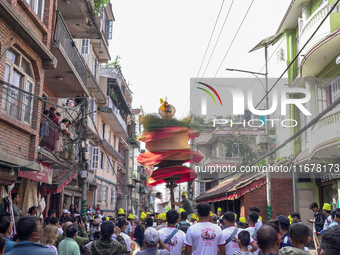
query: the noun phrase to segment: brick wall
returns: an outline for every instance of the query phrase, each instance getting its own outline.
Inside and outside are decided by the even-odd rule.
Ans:
[[[272,193],[272,206],[273,218],[280,214],[287,216],[294,212],[293,197],[293,185],[292,180],[291,178],[287,178],[287,173],[276,173],[272,175],[271,185]]]
[[[34,99],[32,109],[32,120],[30,126],[10,117],[4,113],[0,113],[0,128],[1,132],[0,147],[1,151],[24,159],[31,160],[37,158],[38,154],[39,136],[40,123],[42,104],[40,100]],[[2,34],[0,48],[0,56],[5,55],[0,61],[0,79],[3,80],[6,60],[6,50],[14,45],[22,53],[31,61],[33,68],[35,81],[34,84],[34,95],[43,96],[44,82],[44,70],[42,67],[42,61],[38,54],[35,53],[25,41],[21,39],[19,34],[15,33],[6,23],[6,21],[0,17],[0,34]],[[8,1],[17,12],[21,20],[29,26],[35,37],[43,41],[48,48],[50,48],[51,34],[54,13],[53,8],[54,0],[46,0],[45,7],[44,24],[37,16],[24,0],[12,0]],[[2,98],[2,89],[0,85],[0,98]],[[56,95],[49,90],[49,95],[54,96]],[[0,108],[2,103],[0,99]]]
[[[239,217],[244,217],[248,216],[249,208],[252,206],[256,206],[260,208],[260,216],[262,217],[262,221],[266,223],[268,219],[267,214],[267,200],[266,193],[267,195],[266,189],[266,185],[262,185],[261,187],[245,194],[241,199],[241,216]]]

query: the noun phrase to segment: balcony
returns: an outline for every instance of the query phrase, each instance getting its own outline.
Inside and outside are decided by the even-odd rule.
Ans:
[[[308,149],[309,154],[312,158],[315,154],[315,159],[321,159],[327,160],[331,162],[336,160],[338,163],[339,155],[339,149],[337,148],[339,144],[339,135],[337,130],[339,130],[340,116],[340,111],[339,107],[334,109],[323,117],[315,124],[311,127],[311,135],[308,139],[308,145],[309,143]]]
[[[133,181],[138,182],[140,182],[140,173],[136,172],[138,171],[133,171],[133,176],[132,177]]]
[[[71,33],[73,38],[80,38],[97,39],[101,39],[100,29],[96,19],[94,10],[93,8],[94,0],[70,0],[72,1],[58,0],[58,11],[62,14],[67,25]]]
[[[315,31],[330,10],[334,5],[330,3],[326,2],[318,8],[304,23],[300,31],[300,45],[303,46]],[[339,22],[340,14],[340,6],[338,5],[328,17],[304,50],[300,55],[305,55],[313,46],[332,32],[340,26],[340,20]]]
[[[117,159],[120,160],[124,160],[124,158],[110,143],[105,139],[101,140],[103,141],[103,146],[108,153],[112,155]]]
[[[57,125],[50,119],[43,114],[41,114],[41,120],[40,133],[39,144],[42,157],[41,161],[46,163],[51,164],[56,167],[60,165],[59,167],[68,167],[70,163],[74,163],[77,159],[78,151],[77,147],[75,143],[77,136],[75,132],[75,127],[70,126],[68,129],[69,135],[62,131],[58,125]]]
[[[87,81],[87,71],[86,64],[77,49],[70,33],[60,13],[57,17],[56,25],[54,35],[52,36],[51,51],[58,60],[58,63],[56,69],[46,70],[45,75],[45,82],[51,87],[58,97],[73,97],[77,95],[89,94],[89,93],[86,87]]]
[[[132,147],[136,148],[140,148],[140,142],[136,140],[138,139],[135,138],[128,138],[127,141],[131,146],[132,144]]]
[[[114,104],[111,98],[109,97],[108,98],[109,103],[108,106],[104,107],[100,110],[100,114],[102,114],[102,115],[108,123],[120,137],[126,138],[128,137],[127,132],[127,126],[119,111]]]
[[[338,28],[340,27],[340,6],[338,5],[328,17],[309,43],[301,53],[301,62],[300,67],[301,77],[303,78],[309,75],[317,75],[339,54],[340,32]],[[327,2],[326,2],[316,10],[304,23],[300,30],[299,38],[300,38],[298,47],[302,47],[314,32],[333,5]]]

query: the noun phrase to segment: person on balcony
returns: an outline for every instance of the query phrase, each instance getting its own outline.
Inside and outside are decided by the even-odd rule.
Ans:
[[[70,133],[68,131],[68,127],[69,127],[71,123],[70,120],[69,120],[65,118],[59,124],[61,132],[62,133],[68,135],[66,136],[70,136]],[[64,144],[63,140],[63,136],[59,136],[58,140],[57,138],[56,149],[54,149],[58,152],[64,151],[63,150],[63,144]]]

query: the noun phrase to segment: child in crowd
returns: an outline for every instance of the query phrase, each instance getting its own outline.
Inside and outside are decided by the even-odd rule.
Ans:
[[[289,234],[290,238],[290,243],[294,246],[292,247],[286,246],[279,250],[280,255],[308,255],[310,254],[308,250],[305,246],[306,245],[310,243],[311,239],[311,237],[309,237],[309,234],[308,227],[303,224],[294,224],[290,226]]]
[[[248,249],[248,245],[250,244],[250,235],[248,231],[244,230],[239,233],[238,234],[238,245],[240,249],[239,251],[236,251],[232,254],[235,255],[252,255],[252,251],[251,253]]]

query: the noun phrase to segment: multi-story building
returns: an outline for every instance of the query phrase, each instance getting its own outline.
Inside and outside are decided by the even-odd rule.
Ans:
[[[88,78],[89,72],[86,63],[75,46],[75,38],[101,39],[101,34],[96,16],[93,7],[93,2],[85,0],[77,1],[36,0],[30,1],[18,0],[4,1],[0,0],[1,54],[0,67],[1,91],[1,131],[5,139],[1,139],[0,161],[2,162],[2,173],[11,172],[10,182],[16,181],[13,191],[20,191],[24,214],[30,205],[44,204],[42,200],[46,199],[46,208],[52,207],[57,209],[58,214],[64,206],[65,199],[67,194],[64,194],[66,184],[73,182],[73,187],[77,187],[77,174],[80,169],[79,159],[80,143],[79,131],[84,127],[84,123],[74,118],[83,114],[81,110],[85,101],[79,97],[89,97]],[[61,130],[58,123],[64,118],[70,119],[69,136]],[[49,119],[43,111],[53,107],[62,115],[53,120]],[[69,98],[74,98],[79,104],[73,108],[63,104]],[[72,200],[80,203],[79,199],[75,200],[76,195],[81,195],[75,189],[67,193]],[[34,200],[26,199],[35,190],[43,190],[33,195]]]
[[[270,52],[276,55],[276,59],[269,62],[269,73],[275,75],[283,72],[302,48],[297,59],[289,69],[286,75],[289,81],[288,86],[292,88],[303,88],[309,90],[312,98],[304,105],[312,115],[305,115],[295,106],[289,107],[289,118],[297,120],[298,126],[291,128],[283,127],[278,125],[276,129],[278,134],[277,145],[281,144],[292,135],[304,127],[316,117],[321,115],[323,116],[298,137],[277,152],[279,158],[285,159],[288,164],[293,163],[297,170],[290,180],[293,184],[293,191],[296,196],[292,202],[296,211],[300,212],[302,219],[311,218],[313,213],[309,209],[309,203],[316,201],[321,208],[323,203],[332,203],[332,210],[339,207],[340,183],[337,167],[340,161],[339,146],[339,123],[340,109],[338,105],[323,115],[328,107],[338,100],[340,92],[340,68],[339,64],[340,46],[339,26],[340,6],[334,6],[334,1],[323,1],[292,1],[277,31],[282,34],[274,46],[269,48]]]

